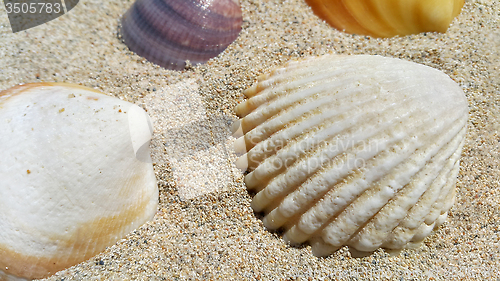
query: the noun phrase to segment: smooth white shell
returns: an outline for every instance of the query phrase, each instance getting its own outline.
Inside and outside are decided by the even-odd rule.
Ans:
[[[85,260],[112,245],[131,231],[152,218],[157,211],[158,191],[149,152],[149,142],[151,138],[152,128],[147,114],[137,106],[113,97],[106,96],[94,90],[76,85],[53,83],[37,83],[18,86],[0,93],[0,160],[0,263],[0,267],[6,274],[30,278],[41,278]]]
[[[396,59],[363,55],[359,56],[327,56],[291,63],[260,79],[257,84],[245,92],[249,99],[236,107],[236,113],[242,117],[241,128],[245,135],[236,142],[237,150],[247,149],[247,153],[238,160],[238,165],[251,171],[244,179],[248,189],[257,191],[251,204],[255,211],[266,213],[264,224],[270,229],[285,228],[284,239],[294,244],[310,241],[316,255],[328,255],[345,244],[360,252],[371,252],[380,247],[398,250],[423,239],[436,227],[443,223],[454,199],[455,185],[468,114],[467,103],[462,89],[445,74],[429,67]]]

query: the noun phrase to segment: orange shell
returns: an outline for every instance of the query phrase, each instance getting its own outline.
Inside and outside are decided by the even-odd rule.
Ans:
[[[397,35],[401,36],[423,32],[445,32],[453,19],[459,14],[461,9],[464,4],[464,0],[306,0],[316,14],[335,28],[350,33],[374,36],[375,37],[392,37]]]

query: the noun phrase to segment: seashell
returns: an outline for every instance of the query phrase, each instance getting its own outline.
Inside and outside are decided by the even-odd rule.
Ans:
[[[157,210],[158,192],[155,176],[150,158],[149,145],[152,129],[148,116],[142,109],[135,105],[82,86],[60,83],[36,83],[17,86],[0,93],[0,143],[3,148],[0,152],[0,227],[2,232],[0,236],[0,279],[30,278],[42,278],[92,257],[153,217]]]
[[[422,0],[400,1],[385,0],[381,1],[367,0],[306,0],[313,10],[315,14],[335,28],[350,33],[374,36],[375,37],[392,37],[400,34],[400,36],[425,32],[445,32],[454,18],[459,14],[461,9],[464,4],[464,0]]]
[[[241,8],[237,0],[215,0],[211,1],[201,0],[137,0],[124,16],[122,20],[122,36],[126,45],[133,51],[154,63],[166,68],[178,70],[184,69],[187,59],[192,64],[201,64],[223,52],[237,37],[241,29],[242,21],[242,15]]]
[[[235,143],[236,151],[248,151],[237,162],[237,166],[251,171],[244,177],[247,188],[257,193],[252,200],[253,210],[266,213],[262,223],[270,230],[285,228],[284,239],[294,244],[310,241],[314,255],[322,256],[330,254],[343,246],[349,246],[354,253],[366,254],[380,247],[396,251],[406,247],[418,245],[431,231],[443,223],[454,201],[455,185],[468,117],[467,101],[461,88],[445,74],[429,67],[396,59],[376,56],[361,55],[357,56],[326,56],[288,64],[259,79],[258,83],[245,92],[248,100],[238,105],[234,111],[242,118],[239,129],[245,134]]]

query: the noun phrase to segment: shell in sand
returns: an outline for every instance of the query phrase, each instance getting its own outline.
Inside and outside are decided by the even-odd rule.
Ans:
[[[398,35],[402,36],[424,32],[445,32],[453,20],[460,12],[465,0],[459,0],[357,0],[306,0],[316,14],[335,28],[346,32],[377,37],[392,37]]]
[[[346,245],[359,252],[371,252],[380,247],[399,250],[421,241],[434,229],[443,223],[454,201],[455,185],[468,114],[467,102],[461,88],[445,74],[429,67],[396,59],[364,55],[360,56],[325,56],[288,64],[259,79],[257,84],[244,93],[249,99],[236,107],[236,113],[243,118],[240,123],[243,136],[236,143],[237,150],[249,151],[238,160],[238,166],[250,170],[244,179],[248,189],[256,192],[252,204],[253,210],[265,213],[264,224],[269,229],[285,228],[284,239],[294,244],[310,241],[315,255],[327,255]]]
[[[133,51],[154,63],[169,69],[180,70],[184,69],[186,65],[185,61],[189,60],[193,65],[203,63],[223,52],[238,36],[242,25],[242,13],[238,0],[137,0],[124,16],[122,20],[122,36],[126,45]]]
[[[78,85],[51,83],[37,83],[17,86],[0,93],[0,158],[0,261],[1,276],[32,278],[42,278],[92,257],[153,217],[157,210],[158,192],[155,176],[149,154],[149,146],[152,130],[148,115],[138,106]]]

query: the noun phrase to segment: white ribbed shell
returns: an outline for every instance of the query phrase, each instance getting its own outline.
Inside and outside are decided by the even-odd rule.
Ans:
[[[463,90],[445,74],[429,67],[401,60],[376,56],[325,56],[291,63],[260,79],[257,84],[245,92],[248,100],[237,106],[236,113],[242,117],[241,128],[245,135],[237,141],[237,145],[249,151],[237,161],[239,165],[252,171],[244,177],[248,189],[257,191],[251,204],[255,211],[266,213],[263,224],[270,229],[286,228],[284,239],[294,244],[310,241],[315,255],[328,255],[345,244],[360,252],[371,252],[380,247],[397,250],[405,247],[411,242],[420,242],[436,227],[443,223],[454,201],[455,185],[468,114],[467,103]]]

